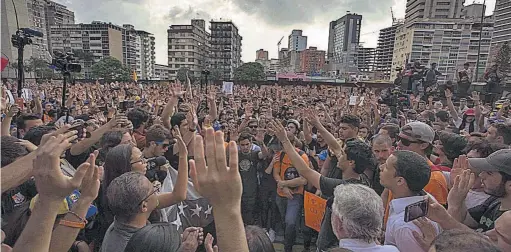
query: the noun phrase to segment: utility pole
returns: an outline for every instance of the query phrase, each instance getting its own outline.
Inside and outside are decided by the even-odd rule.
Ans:
[[[483,25],[485,14],[486,0],[484,0],[483,5],[481,16],[480,25],[480,31],[478,45],[478,52],[476,64],[475,80],[473,81],[477,82],[478,81],[479,73],[480,55],[481,53],[481,44],[483,29]]]

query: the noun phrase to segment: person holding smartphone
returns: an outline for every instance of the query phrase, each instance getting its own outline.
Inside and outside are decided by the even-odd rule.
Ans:
[[[416,212],[411,214],[405,210],[409,205],[418,203],[424,200],[426,195],[433,197],[425,192],[424,189],[428,183],[431,175],[430,167],[425,159],[417,153],[410,151],[395,151],[387,160],[384,165],[380,165],[380,183],[393,194],[393,199],[389,202],[388,219],[386,223],[385,240],[385,245],[394,245],[401,251],[423,251],[421,246],[414,237],[413,232],[417,232],[422,235],[420,229],[411,222],[405,222],[405,215],[416,217],[424,216]],[[436,229],[437,236],[441,230],[437,223],[432,222]],[[421,210],[416,208],[415,210]]]

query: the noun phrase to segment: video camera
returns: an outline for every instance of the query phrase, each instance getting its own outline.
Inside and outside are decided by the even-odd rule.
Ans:
[[[81,65],[76,63],[70,63],[75,60],[74,55],[74,54],[70,52],[64,53],[60,51],[56,50],[54,52],[54,56],[55,56],[52,60],[52,65],[55,66],[55,69],[62,72],[62,73],[81,72]]]
[[[167,171],[165,170],[160,170],[159,168],[164,165],[168,164],[167,160],[165,157],[161,156],[160,157],[156,157],[147,159],[147,169],[146,176],[151,182],[158,181],[162,184],[167,175]]]

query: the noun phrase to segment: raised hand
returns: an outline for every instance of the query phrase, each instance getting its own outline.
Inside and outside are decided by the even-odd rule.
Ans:
[[[268,125],[269,130],[273,132],[281,142],[289,141],[288,134],[287,136],[287,131],[283,125],[275,120],[271,120],[268,124],[267,127]]]
[[[480,100],[480,93],[476,91],[474,91],[471,93],[471,97],[470,98],[475,102],[481,101]]]
[[[20,145],[24,146],[29,152],[33,152],[33,151],[37,150],[37,146],[32,143],[31,142],[26,140],[20,139],[18,143]]]
[[[462,174],[465,170],[469,169],[468,166],[468,160],[466,155],[460,155],[459,157],[454,160],[452,168],[450,174],[450,184],[453,185],[454,185],[455,179],[457,176]]]
[[[463,205],[469,191],[473,187],[475,180],[475,174],[468,170],[464,170],[460,175],[456,176],[453,186],[449,192],[447,200],[449,205],[458,206]]]
[[[11,118],[15,116],[20,111],[18,105],[16,104],[12,105],[7,105],[8,112],[7,112],[6,116]]]
[[[188,151],[186,145],[183,140],[179,128],[179,126],[175,125],[172,130],[172,133],[175,139],[176,139],[176,143],[178,148],[178,152],[181,154],[187,155]]]
[[[451,91],[452,90],[446,89],[444,92],[446,99],[452,99],[453,95]]]
[[[232,141],[229,144],[229,165],[227,165],[226,156],[226,152],[224,144],[224,134],[220,131],[216,132],[210,127],[205,130],[205,142],[201,136],[195,136],[194,150],[195,156],[195,160],[190,161],[191,176],[195,178],[199,185],[199,193],[211,202],[214,208],[219,210],[224,209],[240,209],[242,189],[241,178],[238,168],[238,149],[236,143]],[[206,145],[204,150],[204,141]],[[208,165],[206,167],[206,160]]]
[[[72,131],[74,137],[68,138],[63,133],[56,136],[52,136],[39,148],[38,148],[36,157],[33,161],[35,182],[40,197],[52,201],[59,201],[65,198],[74,190],[80,187],[82,181],[90,166],[91,165],[83,165],[78,168],[73,178],[65,176],[60,169],[60,157],[65,150],[71,147],[71,140],[76,139],[76,131]]]
[[[99,167],[95,165],[97,156],[99,155],[99,151],[95,150],[94,153],[90,154],[89,158],[86,163],[83,163],[78,169],[83,166],[89,166],[81,169],[86,169],[86,172],[82,182],[80,191],[81,193],[80,199],[92,202],[93,200],[97,198],[99,190],[100,184],[100,179],[103,175],[103,167]]]

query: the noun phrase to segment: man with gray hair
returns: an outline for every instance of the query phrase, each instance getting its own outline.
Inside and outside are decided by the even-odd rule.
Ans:
[[[332,215],[331,220],[334,233],[339,240],[339,247],[356,251],[393,252],[400,252],[397,248],[391,245],[377,245],[376,242],[381,236],[382,230],[384,210],[381,198],[374,190],[366,186],[358,184],[341,184],[336,187],[334,193],[334,201],[332,207]]]

